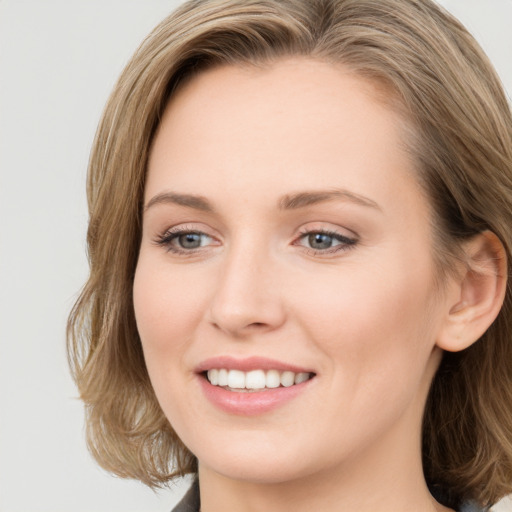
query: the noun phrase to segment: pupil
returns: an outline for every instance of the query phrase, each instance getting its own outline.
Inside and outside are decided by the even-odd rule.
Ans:
[[[199,234],[195,233],[186,233],[188,234],[180,235],[179,238],[179,243],[181,247],[190,249],[197,248],[201,246],[201,238]]]
[[[332,243],[332,236],[320,233],[319,233],[309,235],[309,243],[312,248],[317,249],[326,249],[331,247]]]

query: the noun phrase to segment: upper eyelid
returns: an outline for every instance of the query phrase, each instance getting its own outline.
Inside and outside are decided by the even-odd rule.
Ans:
[[[203,252],[209,248],[212,244],[207,244],[206,246],[202,246],[191,248],[181,247],[178,245],[173,244],[174,240],[175,240],[182,235],[188,233],[194,233],[203,235],[207,237],[211,240],[215,240],[215,238],[205,232],[195,229],[180,228],[173,230],[175,228],[169,228],[152,239],[155,245],[165,249],[169,253],[173,253],[177,256],[181,256],[183,257],[196,255]]]
[[[313,233],[324,233],[332,235],[336,235],[345,238],[351,239],[355,239],[359,240],[359,235],[354,231],[348,228],[328,222],[315,222],[313,223],[308,223],[304,225],[299,228],[299,232],[301,235]],[[314,227],[310,225],[314,223]]]
[[[338,226],[334,227],[326,227],[326,225],[333,226],[333,224],[326,222],[315,222],[315,224],[323,224],[323,226],[302,226],[295,231],[299,234],[293,236],[302,236],[313,233],[323,233],[333,235],[337,235],[341,237],[359,239],[358,234],[349,229]],[[180,223],[157,232],[156,236],[161,237],[171,233],[185,233],[187,232],[200,233],[210,237],[219,239],[222,238],[216,229],[209,228],[202,223],[198,223],[199,227],[193,223]]]
[[[350,240],[357,240],[357,237],[353,235],[349,235],[333,230],[327,230],[320,229],[316,230],[310,230],[300,233],[298,238],[302,238],[309,235],[314,234],[323,234],[335,238]]]
[[[217,230],[208,229],[203,223],[181,223],[168,227],[162,230],[157,233],[158,236],[164,236],[168,234],[175,233],[185,233],[189,232],[205,234],[206,235],[213,238],[218,236],[212,233]]]
[[[316,233],[320,233],[328,235],[341,242],[341,246],[345,241],[345,245],[354,245],[359,242],[359,236],[352,232],[348,234],[341,232],[337,229],[322,227],[312,227],[308,228],[304,226],[299,229],[298,235],[295,235],[290,245],[301,246],[300,241],[309,235]],[[201,234],[207,237],[212,241],[219,242],[219,238],[209,233],[203,229],[195,227],[189,224],[182,225],[178,225],[167,229],[161,234],[154,239],[157,245],[168,245],[182,234],[191,233]],[[194,251],[205,250],[216,243],[211,244],[191,249],[176,247],[181,251],[190,253]],[[329,249],[323,250],[305,247],[303,248],[320,253],[327,253]]]
[[[162,240],[168,238],[173,239],[179,236],[184,234],[191,233],[203,235],[211,239],[216,239],[218,238],[209,233],[204,230],[190,227],[171,227],[156,236],[157,240]]]
[[[350,236],[334,231],[328,230],[330,231],[324,230],[311,230],[309,231],[303,232],[300,236],[296,237],[294,241],[294,245],[299,245],[295,242],[297,242],[312,234],[318,233],[326,235],[331,237],[340,242],[340,245],[354,245],[359,243],[359,238],[355,236]]]

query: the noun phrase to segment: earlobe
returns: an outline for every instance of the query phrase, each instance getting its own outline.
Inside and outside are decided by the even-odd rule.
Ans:
[[[502,306],[505,296],[507,280],[507,260],[505,250],[501,242],[495,234],[488,230],[475,236],[464,245],[465,265],[458,279],[454,277],[447,295],[448,302],[446,316],[437,340],[437,345],[442,349],[453,352],[464,350],[478,340],[485,332],[496,318]]]

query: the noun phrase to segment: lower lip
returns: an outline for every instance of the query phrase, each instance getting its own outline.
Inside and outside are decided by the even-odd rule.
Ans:
[[[200,383],[203,391],[207,399],[217,407],[223,411],[232,414],[248,416],[262,414],[273,410],[287,403],[305,390],[313,379],[288,387],[279,387],[262,391],[248,392],[242,392],[230,391],[218,386],[211,385],[206,378],[199,376]]]

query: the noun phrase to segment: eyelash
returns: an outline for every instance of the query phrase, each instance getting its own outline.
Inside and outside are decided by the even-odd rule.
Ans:
[[[173,245],[172,242],[182,235],[196,235],[205,236],[211,239],[213,238],[201,231],[185,226],[181,227],[171,228],[161,235],[157,236],[155,243],[160,246],[165,247],[167,251],[175,254],[187,256],[191,256],[198,252],[202,247],[190,249],[181,248]]]
[[[359,241],[355,238],[351,238],[331,230],[321,229],[307,230],[305,229],[300,231],[300,236],[294,241],[293,245],[299,245],[311,255],[319,256],[324,256],[346,251],[355,247]],[[173,245],[172,242],[182,235],[194,235],[205,236],[210,239],[214,238],[201,231],[185,226],[182,227],[172,228],[156,238],[155,243],[160,246],[165,247],[167,251],[176,254],[186,256],[193,256],[205,246],[195,248],[187,249]],[[325,235],[340,243],[332,247],[322,250],[303,246],[298,242],[312,235]]]
[[[309,254],[317,256],[328,255],[346,251],[352,249],[357,245],[358,241],[356,238],[350,238],[335,231],[323,229],[305,229],[300,231],[300,235],[297,240],[299,241],[312,235],[325,235],[341,243],[332,247],[323,250],[315,249],[308,247],[303,247]],[[293,245],[299,245],[296,241]]]

